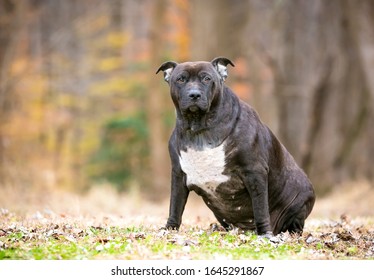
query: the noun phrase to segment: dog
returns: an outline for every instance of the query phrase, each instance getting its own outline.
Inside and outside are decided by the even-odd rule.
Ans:
[[[160,66],[155,74],[163,71],[165,81],[169,84],[171,97],[176,111],[176,123],[168,145],[172,165],[171,176],[171,190],[169,216],[165,228],[178,230],[182,222],[182,216],[190,191],[194,191],[201,197],[220,223],[226,230],[239,229],[245,231],[256,231],[257,234],[268,238],[281,232],[302,233],[305,221],[314,206],[315,194],[311,182],[286,149],[267,126],[262,122],[254,109],[239,99],[225,83],[228,73],[227,69],[228,65],[234,66],[233,62],[224,57],[217,57],[210,62],[204,61],[178,63],[173,61],[167,61]]]

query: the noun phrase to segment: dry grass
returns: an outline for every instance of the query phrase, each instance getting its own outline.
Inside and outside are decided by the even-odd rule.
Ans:
[[[168,214],[168,209],[169,197],[165,197],[164,201],[157,202],[153,202],[143,199],[142,194],[138,192],[134,192],[127,194],[118,194],[112,186],[108,185],[102,185],[92,188],[87,194],[81,195],[56,189],[30,189],[7,186],[0,186],[0,207],[26,217],[34,214],[38,212],[42,214],[43,212],[67,215],[74,217],[94,217],[113,216],[122,217],[130,220],[139,217],[147,218],[156,217],[160,219],[166,219]],[[315,206],[309,219],[338,219],[342,215],[347,215],[351,217],[374,217],[374,209],[373,205],[374,197],[374,187],[369,182],[363,181],[362,182],[346,183],[336,187],[336,191],[325,197],[317,199]],[[214,216],[197,195],[191,192],[184,216],[185,221],[194,223],[204,220],[215,221]]]

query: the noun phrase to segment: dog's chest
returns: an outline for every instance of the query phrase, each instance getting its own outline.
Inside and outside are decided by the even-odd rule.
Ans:
[[[187,178],[187,185],[195,185],[204,190],[208,192],[215,191],[216,187],[220,184],[226,182],[231,178],[228,176],[223,174],[225,167],[225,156],[224,143],[219,146],[212,148],[205,148],[202,150],[196,150],[190,147],[185,151],[181,151],[179,159],[182,170],[186,174]]]

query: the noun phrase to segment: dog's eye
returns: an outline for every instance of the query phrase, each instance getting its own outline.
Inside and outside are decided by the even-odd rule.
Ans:
[[[177,82],[180,83],[185,83],[186,81],[186,77],[185,76],[181,76],[177,78]]]
[[[208,82],[211,81],[211,77],[207,76],[204,76],[203,79],[204,82]]]

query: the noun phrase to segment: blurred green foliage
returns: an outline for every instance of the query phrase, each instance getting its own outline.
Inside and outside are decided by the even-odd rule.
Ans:
[[[89,168],[89,177],[91,181],[98,182],[109,182],[114,185],[120,191],[124,191],[132,180],[140,181],[143,176],[141,176],[141,169],[147,164],[146,159],[149,152],[147,141],[148,130],[144,114],[139,114],[134,116],[121,118],[113,118],[107,121],[103,128],[100,144],[98,149],[90,159],[88,164]]]

